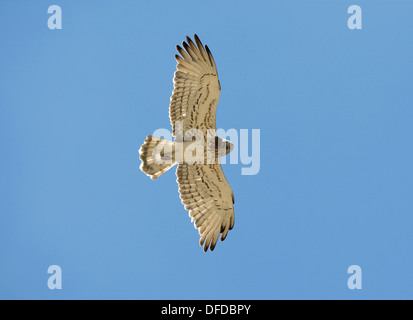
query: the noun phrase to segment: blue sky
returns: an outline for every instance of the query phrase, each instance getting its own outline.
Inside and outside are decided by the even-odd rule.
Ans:
[[[413,66],[412,19],[413,1],[117,1],[4,1],[0,1],[0,244],[0,299],[413,299],[413,196],[413,97],[412,84]],[[180,201],[174,169],[153,182],[139,170],[138,150],[147,135],[160,128],[169,128],[168,106],[173,84],[175,46],[196,32],[211,49],[218,67],[222,90],[217,113],[217,127],[227,129],[261,129],[260,173],[252,176],[241,175],[242,164],[223,166],[235,196],[235,227],[213,252],[204,253],[198,244],[199,237]],[[47,8],[53,4],[61,5],[63,18],[62,30],[49,30]],[[349,30],[347,7],[357,3],[362,9],[362,30]],[[62,267],[62,290],[49,290],[47,269],[51,264]],[[349,290],[347,267],[356,264],[362,268],[362,290]]]

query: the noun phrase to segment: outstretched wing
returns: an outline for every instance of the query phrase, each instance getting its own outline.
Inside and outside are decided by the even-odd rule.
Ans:
[[[229,230],[233,229],[234,223],[234,208],[233,210],[234,198],[233,193],[229,184],[226,179],[222,170],[221,164],[179,164],[176,172],[179,189],[180,197],[192,221],[199,232],[200,236],[200,246],[204,245],[203,249],[206,253],[209,247],[213,252],[219,236],[221,234],[221,242],[225,239]]]
[[[171,97],[170,108],[170,119],[173,130],[173,136],[176,137],[175,121],[183,121],[183,133],[190,129],[195,128],[202,130],[204,133],[208,129],[216,129],[216,109],[220,94],[220,86],[216,66],[212,55],[207,46],[203,46],[197,35],[194,35],[195,43],[188,37],[186,37],[187,41],[182,43],[183,47],[177,46],[177,50],[180,55],[174,55],[177,62],[177,70],[174,75],[174,89]]]

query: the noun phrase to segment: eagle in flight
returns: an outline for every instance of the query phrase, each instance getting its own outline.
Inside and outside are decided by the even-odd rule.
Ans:
[[[230,186],[224,175],[219,159],[233,150],[233,144],[229,141],[219,138],[216,134],[216,111],[221,89],[215,62],[208,46],[204,46],[195,33],[194,38],[195,44],[188,36],[181,46],[176,46],[179,55],[174,55],[177,62],[177,69],[174,75],[174,87],[170,101],[169,113],[174,141],[169,141],[149,135],[139,150],[141,162],[140,169],[147,175],[155,179],[177,164],[176,176],[181,200],[200,235],[200,244],[205,252],[209,249],[213,251],[219,237],[222,242],[234,225],[234,196]],[[202,138],[202,148],[198,158],[204,161],[188,161],[186,156],[178,159],[177,152],[193,155],[193,151],[187,152],[194,140],[187,141],[179,131],[188,132],[195,129]]]

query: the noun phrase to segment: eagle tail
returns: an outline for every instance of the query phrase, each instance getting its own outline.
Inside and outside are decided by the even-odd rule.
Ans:
[[[139,150],[140,158],[142,162],[140,168],[146,175],[150,176],[153,180],[160,176],[171,168],[176,164],[173,154],[174,154],[174,142],[155,137],[150,135],[146,138],[144,143]]]

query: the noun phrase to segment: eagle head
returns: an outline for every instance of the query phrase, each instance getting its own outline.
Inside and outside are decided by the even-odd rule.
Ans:
[[[231,142],[227,140],[223,140],[225,141],[226,154],[228,154],[233,150],[234,146],[235,145]]]

